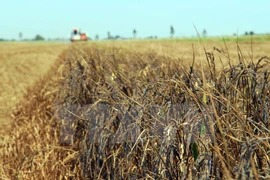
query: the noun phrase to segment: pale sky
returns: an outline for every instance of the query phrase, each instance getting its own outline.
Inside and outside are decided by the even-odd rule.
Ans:
[[[100,38],[106,38],[108,30],[113,36],[118,35],[125,37],[131,37],[134,27],[137,31],[137,37],[141,38],[149,36],[157,36],[161,38],[169,37],[170,33],[170,26],[173,25],[177,37],[184,37],[196,36],[196,32],[193,26],[194,23],[200,33],[206,29],[209,36],[222,36],[231,35],[238,32],[239,36],[243,34],[247,31],[253,31],[256,33],[270,33],[270,0],[256,0],[251,1],[247,0],[188,0],[184,1],[180,0],[98,0],[78,0],[74,1],[68,0],[0,0],[1,7],[0,14],[0,38],[9,39],[19,39],[19,32],[23,32],[23,38],[34,38],[35,34],[39,34],[46,38],[68,38],[73,27],[81,28],[82,31],[87,32],[92,39],[98,34]]]

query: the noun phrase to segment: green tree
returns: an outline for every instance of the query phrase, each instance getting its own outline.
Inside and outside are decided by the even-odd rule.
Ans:
[[[107,33],[108,39],[111,39],[112,37],[109,31]]]
[[[95,40],[99,40],[99,36],[98,33],[95,37]]]
[[[19,34],[19,39],[22,40],[23,35],[21,31]]]
[[[170,33],[172,39],[175,33],[174,27],[172,25],[170,28]]]
[[[42,36],[37,34],[34,39],[36,41],[44,41],[45,40],[43,36],[42,38]]]
[[[207,32],[205,28],[202,33],[203,37],[206,37],[207,36]]]
[[[137,32],[135,28],[133,31],[133,38],[136,39]]]

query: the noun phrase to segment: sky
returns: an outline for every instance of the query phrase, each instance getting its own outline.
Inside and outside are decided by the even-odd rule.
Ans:
[[[101,39],[107,37],[108,31],[112,36],[133,37],[133,29],[137,30],[137,38],[142,38],[152,36],[156,36],[160,38],[165,38],[170,36],[170,26],[174,27],[176,37],[189,37],[196,36],[195,26],[200,34],[205,28],[208,36],[224,36],[236,34],[241,35],[248,31],[253,31],[256,33],[270,33],[270,0],[264,0],[202,0],[124,0],[45,0],[0,0],[1,7],[0,16],[1,21],[0,26],[0,38],[9,39],[19,39],[19,33],[22,32],[23,38],[33,39],[38,33],[45,38],[68,38],[72,29],[77,27],[94,39],[97,34]]]

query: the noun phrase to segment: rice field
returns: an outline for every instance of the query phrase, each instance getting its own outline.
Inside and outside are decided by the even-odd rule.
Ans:
[[[0,44],[0,61],[5,65],[0,68],[4,78],[0,87],[1,101],[1,125],[6,126],[1,132],[0,175],[1,179],[266,179],[270,179],[269,102],[269,60],[270,42],[237,43],[233,42],[185,42],[173,41],[144,41],[115,41],[66,44]]]
[[[1,79],[0,84],[0,121],[1,127],[0,131],[1,135],[5,129],[9,128],[10,122],[10,116],[15,107],[20,101],[22,97],[27,91],[27,89],[33,85],[36,80],[37,80],[49,70],[51,65],[55,62],[55,60],[62,51],[67,47],[66,45],[54,43],[50,44],[21,43],[0,43],[0,61],[1,65],[0,70]]]

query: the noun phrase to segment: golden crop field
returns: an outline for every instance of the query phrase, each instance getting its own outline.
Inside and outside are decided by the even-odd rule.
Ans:
[[[28,43],[0,43],[0,71],[2,79],[0,89],[0,121],[1,125],[0,178],[5,179],[266,179],[270,178],[270,140],[269,102],[270,85],[269,81],[270,55],[270,42],[264,42],[225,42],[189,42],[153,40],[132,41],[107,41],[69,44],[51,43],[32,44]]]
[[[19,103],[22,98],[23,94],[25,94],[30,86],[34,85],[33,83],[46,73],[50,68],[53,64],[58,56],[67,46],[67,45],[53,43],[51,44],[22,43],[0,43],[0,61],[1,65],[0,70],[1,79],[0,84],[0,122],[1,126],[0,132],[1,134],[8,128],[7,125],[10,125],[10,121],[12,110],[14,110],[17,103]]]

